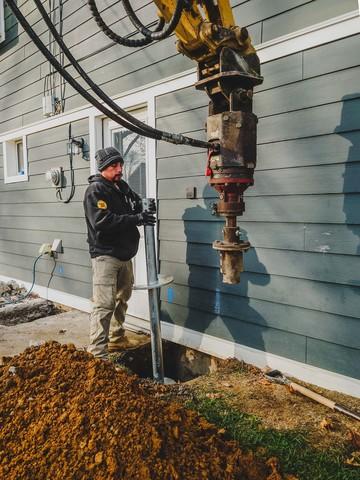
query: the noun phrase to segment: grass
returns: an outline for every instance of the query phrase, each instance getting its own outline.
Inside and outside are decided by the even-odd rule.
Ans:
[[[210,399],[206,397],[201,397],[188,402],[187,406],[197,411],[210,422],[226,430],[229,436],[238,442],[243,449],[257,450],[260,456],[267,458],[274,456],[278,458],[283,472],[297,477],[301,480],[360,480],[360,468],[345,466],[344,460],[349,452],[338,450],[319,451],[315,449],[308,444],[306,437],[306,432],[296,431],[283,431],[264,428],[258,418],[241,412],[231,407],[222,399]]]

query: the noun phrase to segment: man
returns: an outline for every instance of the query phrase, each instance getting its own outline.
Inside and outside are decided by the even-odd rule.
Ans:
[[[88,349],[94,356],[107,359],[109,352],[118,350],[125,347],[127,342],[123,327],[128,301],[131,295],[134,279],[131,259],[136,255],[140,238],[137,226],[142,225],[155,225],[155,214],[142,210],[142,203],[140,198],[121,177],[124,162],[119,151],[113,147],[97,150],[96,156],[97,166],[100,173],[89,178],[89,185],[85,193],[84,202],[84,207],[88,233],[88,240],[93,272],[93,308],[90,318],[90,344]]]

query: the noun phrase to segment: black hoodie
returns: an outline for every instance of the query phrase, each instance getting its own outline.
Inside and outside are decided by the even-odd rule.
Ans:
[[[97,257],[103,255],[107,255],[115,257],[123,261],[129,260],[136,255],[140,236],[137,227],[138,219],[137,214],[142,212],[142,204],[141,199],[129,186],[125,181],[121,180],[115,184],[99,174],[89,177],[89,185],[85,193],[84,200],[84,207],[88,233],[88,237],[89,249],[91,258]]]

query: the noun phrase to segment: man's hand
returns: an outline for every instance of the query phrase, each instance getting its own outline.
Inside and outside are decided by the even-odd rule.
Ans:
[[[156,203],[155,199],[151,198],[152,199],[148,199],[147,206],[146,210],[150,213],[154,214],[155,212],[156,214]]]
[[[136,216],[138,220],[137,223],[138,226],[143,225],[148,225],[152,226],[155,225],[156,221],[155,215],[151,212],[147,211],[145,211],[143,212],[136,215]]]

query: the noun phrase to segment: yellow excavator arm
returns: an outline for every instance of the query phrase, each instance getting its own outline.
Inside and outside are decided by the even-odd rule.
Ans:
[[[250,248],[249,242],[242,241],[236,217],[243,214],[245,208],[243,194],[247,187],[253,185],[253,175],[256,164],[256,134],[257,118],[252,112],[253,87],[263,82],[260,72],[260,63],[246,28],[236,26],[229,0],[154,0],[160,15],[166,22],[170,22],[178,1],[185,2],[175,33],[178,39],[177,45],[178,51],[198,62],[198,80],[195,88],[206,91],[210,99],[207,126],[207,139],[214,147],[209,150],[206,174],[209,178],[209,183],[219,194],[220,201],[213,205],[213,211],[217,214],[225,217],[224,239],[213,242],[213,248],[219,251],[221,268],[224,283],[238,283],[243,266],[243,252]]]
[[[220,47],[227,46],[240,50],[245,55],[256,52],[245,30],[235,25],[232,9],[228,0],[220,0],[217,2],[210,0],[205,0],[202,2],[192,0],[187,2],[175,31],[178,40],[178,50],[198,62],[210,60],[216,56]],[[153,0],[159,10],[159,15],[169,22],[175,10],[176,4],[176,0]]]

